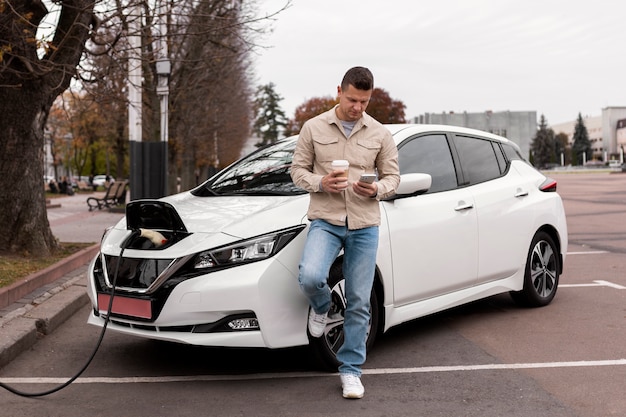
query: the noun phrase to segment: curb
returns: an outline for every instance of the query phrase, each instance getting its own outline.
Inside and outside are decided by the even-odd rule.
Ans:
[[[0,309],[8,306],[41,288],[64,277],[74,277],[69,279],[64,283],[46,292],[32,302],[15,310],[0,320],[0,368],[8,364],[26,350],[32,347],[42,335],[50,334],[65,321],[88,303],[89,298],[86,290],[86,265],[95,257],[99,250],[99,244],[95,244],[72,255],[43,270],[30,275],[22,280],[0,290]]]
[[[86,290],[86,275],[82,273],[79,276],[52,290],[36,300],[32,305],[28,305],[15,311],[13,315],[5,318],[6,322],[1,325],[0,340],[0,369],[8,364],[26,350],[36,344],[41,336],[50,334],[74,314],[86,305],[89,300]],[[81,268],[81,272],[86,268]]]
[[[77,269],[83,265],[89,262],[95,257],[100,247],[99,243],[94,245],[84,249],[42,270],[28,276],[22,280],[10,285],[6,287],[0,288],[0,309],[8,306],[18,300],[43,286],[54,282],[68,273]]]

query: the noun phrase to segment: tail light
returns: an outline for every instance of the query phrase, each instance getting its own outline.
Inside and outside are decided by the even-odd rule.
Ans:
[[[549,178],[546,178],[544,182],[539,186],[539,190],[543,192],[556,192],[557,190],[557,181],[553,179]]]

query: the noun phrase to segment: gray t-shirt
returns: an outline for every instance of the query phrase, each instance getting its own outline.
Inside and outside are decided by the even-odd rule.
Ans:
[[[344,129],[344,130],[346,137],[349,137],[356,123],[356,121],[345,121],[341,120],[341,123]]]

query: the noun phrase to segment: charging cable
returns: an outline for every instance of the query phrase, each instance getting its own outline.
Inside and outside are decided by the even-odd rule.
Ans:
[[[83,374],[93,360],[100,346],[105,334],[110,318],[115,292],[117,278],[124,251],[133,238],[140,234],[141,230],[134,230],[122,245],[119,260],[116,265],[115,271],[112,283],[112,289],[107,310],[107,314],[98,340],[93,351],[84,366],[73,376],[69,380],[62,384],[46,391],[31,393],[21,391],[1,382],[0,383],[0,387],[5,389],[12,393],[23,397],[32,398],[46,396],[59,391],[67,387]]]

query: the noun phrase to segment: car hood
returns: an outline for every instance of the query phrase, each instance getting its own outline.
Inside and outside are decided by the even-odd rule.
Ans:
[[[176,258],[242,239],[250,238],[301,224],[305,221],[309,198],[307,194],[296,196],[220,196],[198,197],[187,192],[155,200],[135,200],[127,204],[126,216],[114,227],[108,230],[101,244],[101,252],[108,255],[117,255],[130,237],[128,229],[151,229],[163,232],[169,231],[186,237],[178,243],[147,251],[137,248],[128,248],[124,255],[131,257]]]
[[[199,197],[193,195],[189,192],[166,197],[158,200],[169,204],[175,210],[188,232],[193,233],[222,233],[241,238],[245,238],[296,225],[301,224],[306,214],[309,199],[307,194],[299,196],[221,196]]]

